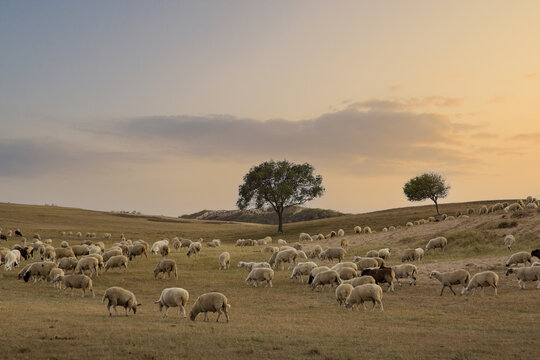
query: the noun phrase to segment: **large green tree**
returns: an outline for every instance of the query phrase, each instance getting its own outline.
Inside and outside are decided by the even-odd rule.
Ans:
[[[440,174],[434,173],[425,173],[411,179],[404,185],[403,190],[409,201],[421,201],[426,199],[430,199],[435,203],[437,214],[440,215],[438,204],[438,199],[446,197],[450,189],[450,185],[446,185],[445,180]]]
[[[243,177],[243,183],[239,187],[239,197],[237,203],[238,208],[243,210],[252,205],[258,209],[269,205],[274,209],[278,216],[278,232],[283,232],[282,220],[284,210],[288,207],[296,205],[300,205],[321,196],[325,190],[322,185],[322,175],[314,175],[314,168],[310,163],[298,164],[292,163],[286,160],[276,162],[272,159],[251,168],[247,174]]]

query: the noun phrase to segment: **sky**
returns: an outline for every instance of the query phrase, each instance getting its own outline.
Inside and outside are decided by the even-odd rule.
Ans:
[[[180,215],[206,209],[234,209],[242,179],[251,167],[269,159],[311,163],[323,178],[326,194],[306,205],[358,213],[410,205],[402,191],[404,182],[424,172],[440,172],[452,187],[444,202],[540,197],[540,2],[534,1],[407,1],[135,1],[0,1],[0,202],[52,204],[102,210],[135,210],[150,214]]]

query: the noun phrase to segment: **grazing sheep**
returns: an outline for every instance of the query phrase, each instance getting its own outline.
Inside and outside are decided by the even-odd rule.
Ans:
[[[302,244],[298,243],[295,243],[291,246],[295,249],[298,250],[302,250]]]
[[[341,280],[350,280],[357,277],[358,275],[357,269],[356,271],[355,269],[348,267],[343,267],[337,271]]]
[[[371,234],[372,232],[371,228],[367,226],[366,225],[363,229],[364,234]]]
[[[351,279],[342,281],[342,285],[346,283],[351,285],[354,287],[361,285],[370,283],[375,284],[375,280],[372,276],[366,275],[367,276],[362,276]]]
[[[211,242],[207,242],[205,243],[207,247],[213,247],[211,248],[219,247],[215,244],[217,243]]]
[[[385,267],[386,265],[385,261],[383,261],[385,260],[379,257],[374,257],[371,259],[375,259],[377,262],[377,267]]]
[[[393,271],[394,269],[395,277],[399,286],[402,286],[399,280],[399,279],[406,278],[411,278],[410,284],[408,285],[416,285],[416,282],[418,273],[417,268],[415,265],[409,264],[402,264],[400,265],[392,266]]]
[[[18,274],[17,279],[22,280],[24,276],[29,268],[34,264],[32,263],[33,264],[28,264],[23,267]],[[1,260],[1,256],[0,259]],[[1,261],[0,262],[1,265]]]
[[[71,249],[76,257],[84,256],[89,254],[89,249],[87,245],[73,245],[71,248]]]
[[[128,316],[129,309],[131,309],[135,315],[136,313],[137,307],[141,305],[137,303],[135,296],[132,292],[120,287],[111,287],[106,290],[104,295],[102,299],[102,304],[106,299],[108,300],[107,309],[109,313],[109,316],[113,316],[110,310],[111,306],[112,306],[117,316],[118,315],[117,306],[123,306],[125,309],[126,316]]]
[[[161,246],[162,247],[166,245],[168,246],[169,241],[167,239],[164,239],[154,242],[151,248],[151,254],[156,254],[160,253]]]
[[[525,285],[524,282],[529,281],[538,281],[537,285],[537,289],[540,289],[540,266],[530,266],[532,267],[512,268],[508,268],[506,271],[506,277],[510,274],[515,273],[518,280],[518,285],[520,289],[525,289]]]
[[[341,248],[329,248],[319,254],[319,259],[322,260],[327,260],[332,261],[337,258],[338,262],[339,262],[343,261],[345,254],[345,250]]]
[[[470,216],[474,214],[474,209],[472,208],[468,208],[467,211],[467,215],[468,215]]]
[[[229,252],[224,252],[220,254],[219,259],[220,270],[225,270],[229,269],[230,265],[230,256]]]
[[[532,264],[531,258],[531,254],[525,251],[521,251],[523,252],[514,253],[514,254],[510,256],[506,263],[506,267],[508,267],[512,265],[517,265],[521,263],[522,263],[526,266],[527,262]]]
[[[109,269],[118,268],[121,272],[121,268],[124,267],[127,274],[128,268],[128,261],[129,261],[127,257],[123,255],[116,255],[111,257],[106,261],[104,269],[106,273]]]
[[[382,289],[379,285],[375,284],[366,284],[358,286],[353,289],[348,297],[345,302],[345,307],[350,310],[355,304],[358,310],[359,304],[363,305],[364,312],[366,309],[364,301],[372,301],[373,305],[371,310],[373,311],[377,303],[380,307],[381,311],[383,311],[383,306],[382,301],[383,293]]]
[[[271,264],[268,262],[257,262],[259,263],[251,262],[246,262],[240,261],[237,265],[238,268],[244,267],[249,272],[250,272],[255,268],[271,268]]]
[[[165,273],[167,273],[169,280],[171,277],[171,273],[173,273],[175,277],[176,280],[178,280],[177,267],[176,263],[174,260],[170,259],[163,259],[155,266],[154,271],[154,277],[156,280],[161,272],[163,280],[165,277]]]
[[[168,307],[178,307],[178,318],[180,318],[181,312],[186,319],[186,314],[185,307],[189,299],[189,292],[182,288],[167,288],[162,291],[160,298],[156,301],[154,303],[158,304],[160,313],[164,307],[165,309],[163,318],[167,318]]]
[[[343,229],[338,229],[337,234],[338,237],[342,237],[345,236],[345,233]]]
[[[415,260],[422,260],[422,257],[423,259],[425,253],[423,248],[416,248],[415,251]]]
[[[190,320],[194,321],[199,313],[204,312],[204,321],[208,321],[208,312],[219,312],[216,321],[217,323],[223,311],[224,315],[225,313],[226,321],[229,322],[229,318],[228,309],[232,306],[228,303],[228,299],[223,294],[216,292],[211,292],[202,295],[198,297],[190,312]]]
[[[529,203],[526,206],[526,208],[531,209],[538,209],[538,205],[535,203],[531,203],[533,202]]]
[[[278,249],[280,248],[269,246],[267,247],[265,247],[261,249],[261,252],[264,253],[268,252],[273,253],[280,250]]]
[[[321,246],[320,245],[316,245],[312,250],[308,252],[308,258],[314,259],[312,258],[318,258],[318,257],[323,250]]]
[[[164,259],[169,253],[169,248],[168,244],[164,244],[166,245],[162,245],[159,249],[159,253]]]
[[[5,270],[8,271],[12,270],[15,267],[20,263],[20,258],[21,256],[19,251],[17,250],[10,250],[5,256]]]
[[[187,247],[188,249],[192,242],[190,239],[182,239],[180,240],[181,244],[181,248]]]
[[[515,242],[515,237],[513,235],[509,234],[510,235],[506,235],[504,239],[504,245],[509,249],[507,250],[511,250],[511,248]]]
[[[299,237],[299,241],[311,241],[309,242],[313,241],[313,239],[309,234],[305,233],[300,233]]]
[[[48,280],[52,282],[54,288],[59,288],[61,287],[60,280],[54,280],[58,277],[56,276],[63,276],[65,275],[63,270],[58,268],[55,268],[51,270],[49,274]]]
[[[99,262],[97,258],[91,257],[82,257],[78,262],[74,272],[77,274],[87,274],[84,272],[88,271],[90,272],[89,276],[91,277],[95,272],[96,276],[99,276],[98,272]]]
[[[287,242],[286,241],[282,239],[278,239],[277,244],[280,245],[287,245]]]
[[[504,212],[507,213],[511,211],[514,212],[523,209],[524,205],[523,207],[520,203],[513,203],[504,208]]]
[[[339,285],[341,284],[341,280],[338,273],[334,270],[326,270],[328,271],[323,271],[317,274],[310,283],[312,290],[317,289],[320,285],[323,289],[323,287],[328,284],[332,287],[334,284]],[[311,276],[310,279],[311,281]]]
[[[340,262],[342,263],[338,263],[331,268],[331,269],[339,272],[341,269],[346,268],[350,268],[356,270],[358,270],[358,267],[356,263],[352,262]]]
[[[382,230],[382,232],[388,232],[388,228],[386,227],[385,226]]]
[[[248,286],[252,283],[254,287],[257,287],[259,281],[260,282],[266,281],[267,283],[268,284],[264,287],[272,287],[272,280],[274,276],[274,272],[272,269],[264,268],[256,268],[252,270],[251,270],[247,277],[245,281]]]
[[[260,239],[256,241],[256,244],[259,245],[267,245],[267,244],[266,240],[262,239]]]
[[[396,229],[396,227],[394,226],[389,226],[388,230],[389,228],[389,231],[395,231]]]
[[[67,257],[76,257],[72,249],[70,248],[63,248],[59,247],[61,248],[54,248],[55,258],[57,260]]]
[[[383,248],[385,249],[380,249],[378,252],[378,257],[383,258],[381,259],[387,260],[390,256],[390,254],[391,252],[389,248]]]
[[[411,222],[407,222],[406,225],[406,227],[413,227],[413,223]]]
[[[73,289],[76,288],[82,289],[82,297],[84,297],[87,289],[92,293],[93,297],[95,297],[95,294],[93,290],[91,278],[83,274],[84,275],[58,275],[54,278],[54,282],[62,281],[64,288],[64,294],[69,287],[71,290],[71,294],[73,297]]]
[[[313,281],[316,275],[322,272],[330,270],[330,268],[326,266],[319,266],[315,268],[310,272],[308,280],[308,284],[311,284]]]
[[[75,257],[66,257],[68,258],[63,258],[58,261],[58,268],[62,269],[65,273],[66,272],[70,270],[74,271],[78,263],[78,259]]]
[[[98,269],[104,269],[104,264],[103,257],[99,254],[90,254],[85,256],[82,258],[87,257],[91,257],[97,259],[98,263]]]
[[[354,287],[350,284],[346,283],[341,283],[336,289],[335,295],[339,306],[340,306],[344,305],[346,300],[352,291]]]
[[[300,278],[301,283],[304,283],[303,279],[303,275],[309,276],[312,270],[316,268],[317,268],[317,264],[313,262],[299,262],[295,267],[293,270],[290,278],[293,283],[299,276]]]
[[[348,240],[346,238],[342,238],[340,242],[340,246],[345,249],[347,249],[349,245]]]
[[[181,245],[181,243],[178,237],[174,237],[171,241],[171,245],[177,252],[180,249]]]
[[[379,252],[376,250],[371,250],[366,253],[365,257],[377,257],[379,256]]]
[[[142,244],[138,243],[138,244],[131,245],[128,252],[129,258],[130,261],[134,259],[139,255],[142,259],[143,254],[146,258],[148,258],[146,250],[146,247]]]
[[[488,207],[485,205],[481,205],[478,211],[479,216],[480,215],[487,214],[488,212]]]
[[[462,290],[462,294],[464,293],[469,295],[471,290],[473,290],[473,294],[477,287],[482,287],[482,296],[484,292],[484,288],[489,286],[494,288],[494,294],[497,295],[497,289],[499,277],[495,272],[491,271],[485,271],[476,274],[471,278],[467,286]]]
[[[332,238],[337,236],[337,235],[336,231],[331,231],[330,233],[326,235],[326,238]]]
[[[429,278],[431,279],[435,278],[442,284],[442,288],[440,294],[441,297],[446,286],[451,290],[454,295],[456,295],[451,285],[457,285],[462,284],[462,292],[467,285],[470,279],[470,273],[465,270],[461,269],[455,271],[442,273],[438,271],[434,270],[430,273]]]
[[[281,266],[281,270],[284,270],[284,265],[282,264],[286,262],[289,264],[287,269],[291,269],[292,266],[296,264],[297,253],[296,249],[286,249],[278,252],[275,259],[275,263],[274,268],[277,269]]]
[[[38,280],[46,281],[47,280],[52,269],[57,268],[57,264],[53,262],[38,262],[31,264],[27,269],[23,276],[23,280],[26,282],[33,277],[35,282]]]
[[[199,253],[201,249],[201,245],[202,246],[200,242],[195,242],[191,243],[186,254],[188,258],[189,257],[192,255],[196,255],[194,256],[199,257]]]
[[[416,260],[416,256],[417,254],[415,250],[416,249],[405,249],[403,254],[401,258],[401,262],[414,261]]]
[[[447,245],[447,240],[446,238],[441,236],[442,237],[437,237],[430,240],[428,242],[425,248],[425,252],[427,252],[433,249],[440,248],[442,252],[443,251]]]
[[[389,284],[389,287],[387,291],[394,291],[394,285],[393,283],[395,279],[395,273],[393,269],[385,267],[379,268],[372,268],[362,269],[361,276],[368,275],[372,276],[375,280],[376,284],[380,284],[385,283]]]
[[[212,243],[216,246],[213,247],[221,247],[221,240],[217,239],[214,239],[210,242]],[[264,242],[264,245],[266,245],[266,242]]]
[[[354,229],[354,233],[358,234],[362,233],[362,228],[359,226],[355,226]]]
[[[358,269],[361,270],[368,268],[371,268],[378,267],[378,263],[376,259],[375,258],[361,257],[357,256],[353,258],[353,262],[357,265]]]

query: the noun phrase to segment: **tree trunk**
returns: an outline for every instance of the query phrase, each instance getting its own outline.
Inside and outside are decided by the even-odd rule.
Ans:
[[[281,209],[277,211],[278,217],[278,233],[283,233],[282,220],[283,210]]]
[[[437,200],[433,200],[435,204],[437,213],[437,215],[441,215],[440,214],[438,206]]]

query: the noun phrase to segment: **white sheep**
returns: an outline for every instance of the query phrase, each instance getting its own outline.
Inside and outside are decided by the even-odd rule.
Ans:
[[[229,252],[224,252],[220,254],[219,259],[220,270],[225,270],[229,269],[230,265],[230,256]]]
[[[456,295],[451,285],[462,285],[462,294],[470,279],[470,273],[465,270],[461,269],[455,271],[442,273],[438,271],[434,270],[430,273],[429,278],[431,279],[435,278],[443,285],[441,291],[440,296],[442,296],[445,287],[449,287],[453,294]]]
[[[349,284],[353,286],[354,287],[365,284],[372,283],[370,284],[375,284],[375,280],[372,276],[368,275],[363,275],[365,276],[361,276],[348,280],[346,280],[342,281],[342,284]]]
[[[58,277],[56,276],[63,276],[65,275],[63,270],[59,268],[55,268],[50,271],[48,279],[53,283],[53,287],[56,288],[61,288],[60,279],[59,277],[58,280],[54,280]]]
[[[19,250],[14,249],[14,250],[9,251],[5,256],[5,270],[8,271],[12,270],[15,267],[19,265],[20,261],[21,255]]]
[[[365,257],[378,257],[379,255],[379,251],[377,250],[371,250],[367,252],[366,253]]]
[[[261,282],[266,281],[267,283],[268,284],[264,287],[272,287],[272,280],[274,277],[274,272],[272,269],[264,268],[256,268],[252,270],[251,270],[247,277],[245,281],[248,286],[252,283],[254,287],[257,287],[258,283]]]
[[[123,288],[119,287],[111,287],[106,290],[104,295],[102,299],[102,304],[106,299],[108,300],[107,309],[109,313],[109,316],[113,316],[110,310],[111,306],[112,306],[117,316],[118,315],[117,306],[123,306],[127,317],[130,309],[136,314],[137,307],[142,304],[138,304],[134,293]]]
[[[339,285],[341,284],[341,280],[338,273],[334,270],[326,270],[328,271],[324,271],[320,272],[315,276],[310,285],[312,289],[313,290],[314,290],[320,286],[323,287],[328,284],[328,285],[333,286],[334,284]]]
[[[168,239],[164,239],[154,242],[151,248],[151,254],[159,254],[162,247],[169,244],[169,243]]]
[[[506,263],[506,267],[508,267],[512,265],[517,265],[521,263],[525,264],[526,266],[527,262],[532,264],[532,257],[530,253],[525,251],[515,253],[510,256]]]
[[[345,254],[345,250],[342,248],[329,248],[319,254],[319,259],[322,260],[327,260],[332,261],[337,258],[338,262],[339,262],[343,261]]]
[[[70,270],[74,271],[78,263],[78,261],[76,257],[66,257],[68,258],[63,258],[58,261],[58,267],[64,271],[66,272]]]
[[[404,278],[411,278],[410,284],[408,285],[416,285],[416,282],[418,273],[417,268],[415,265],[411,264],[402,264],[400,265],[392,266],[392,270],[393,269],[395,273],[395,277],[397,281],[399,286],[402,286],[399,280],[399,279]]]
[[[155,266],[154,271],[154,278],[158,279],[157,278],[159,274],[162,274],[162,279],[166,278],[165,277],[165,273],[167,273],[169,280],[171,277],[171,273],[173,274],[176,280],[178,280],[177,266],[175,261],[171,259],[163,259]]]
[[[390,256],[391,252],[389,248],[383,248],[378,251],[378,257],[383,258],[381,259],[387,260]]]
[[[407,222],[406,225],[406,227],[413,227],[413,223],[411,222]]]
[[[520,289],[525,289],[525,285],[524,282],[529,281],[538,281],[537,285],[537,289],[540,289],[540,266],[530,266],[532,267],[512,268],[508,268],[506,271],[506,277],[510,274],[515,273],[518,280],[518,285]]]
[[[338,271],[344,268],[351,268],[355,270],[358,270],[358,267],[356,263],[354,262],[342,262],[334,265],[331,269],[334,270]]]
[[[429,240],[425,248],[425,252],[427,252],[433,249],[440,248],[442,252],[443,251],[447,245],[447,239],[444,237],[440,236]]]
[[[159,299],[155,303],[159,305],[159,310],[161,313],[163,306],[165,309],[163,318],[167,318],[168,307],[178,307],[178,318],[180,318],[181,312],[186,319],[186,312],[185,307],[189,299],[189,292],[182,288],[167,288],[162,291]]]
[[[106,273],[109,269],[118,268],[120,271],[123,266],[125,269],[127,274],[128,268],[128,261],[129,261],[127,257],[123,255],[117,255],[110,257],[106,262],[104,267]]]
[[[338,229],[337,234],[338,237],[342,237],[345,236],[345,233],[343,229]]]
[[[90,272],[89,276],[92,277],[93,274],[96,274],[96,276],[99,276],[98,272],[99,262],[97,258],[93,257],[82,257],[78,262],[74,272],[78,274],[86,274],[86,270]]]
[[[484,287],[494,287],[494,294],[497,295],[497,289],[499,277],[495,272],[491,271],[485,271],[476,274],[472,277],[468,284],[466,288],[462,289],[462,294],[466,294],[469,295],[471,290],[473,290],[473,294],[477,287],[482,287],[482,296],[484,293]]]
[[[358,234],[362,233],[362,228],[359,226],[355,226],[354,229],[354,233]]]
[[[336,270],[338,273],[341,280],[350,280],[357,277],[358,275],[358,271],[352,268],[348,267],[343,267],[338,270]]]
[[[389,226],[388,230],[391,231],[395,231],[396,229],[396,227],[394,226]]]
[[[308,258],[318,258],[318,257],[323,250],[321,246],[319,245],[317,245],[311,249],[308,253]]]
[[[366,234],[371,234],[372,232],[371,228],[369,226],[365,226],[363,229],[363,233]]]
[[[194,321],[199,313],[204,312],[204,321],[208,321],[208,312],[219,312],[216,321],[217,323],[223,311],[224,315],[225,313],[226,321],[229,322],[229,316],[228,311],[231,306],[229,303],[227,298],[223,294],[216,292],[211,292],[202,295],[198,297],[190,312],[190,320]]]
[[[317,264],[313,262],[299,262],[295,267],[293,270],[290,278],[293,283],[299,276],[301,283],[305,282],[303,280],[303,275],[309,276],[309,275],[313,269],[317,268]]]
[[[282,239],[278,239],[277,244],[280,245],[287,245],[287,242],[286,241]]]
[[[249,272],[256,268],[271,268],[271,264],[267,262],[246,262],[240,261],[237,265],[238,268],[244,267]]]
[[[357,309],[360,303],[366,311],[365,301],[372,301],[373,305],[371,310],[373,311],[377,303],[380,307],[381,311],[383,311],[383,306],[382,301],[383,293],[382,289],[379,285],[375,284],[366,284],[357,286],[353,289],[348,297],[345,302],[345,308],[350,309],[356,305]]]
[[[93,297],[95,297],[95,294],[93,290],[91,278],[83,274],[84,275],[58,275],[54,278],[54,282],[62,281],[64,288],[64,294],[69,287],[71,290],[71,294],[73,297],[73,289],[78,288],[82,289],[82,297],[84,297],[87,289],[92,293]]]
[[[354,287],[350,284],[346,283],[341,283],[336,289],[335,295],[339,306],[340,306],[344,305],[346,300],[352,291]]]
[[[488,207],[485,205],[481,205],[478,211],[479,216],[480,215],[487,214],[488,210]]]
[[[309,234],[305,233],[300,233],[299,236],[299,241],[311,241],[309,242],[313,241],[313,239]]]
[[[369,268],[378,267],[378,263],[376,259],[375,258],[354,256],[353,261],[357,266],[357,267],[360,271],[364,269]]]
[[[287,249],[279,251],[276,256],[274,268],[277,269],[281,266],[281,270],[284,270],[284,265],[283,265],[286,261],[288,264],[288,269],[291,269],[292,266],[296,264],[297,253],[296,249],[290,248],[292,249]]]
[[[202,246],[200,242],[192,242],[189,246],[188,250],[186,254],[189,258],[192,255],[196,255],[196,257],[199,257],[199,253],[201,249]]]
[[[516,241],[514,235],[508,234],[510,235],[506,235],[504,239],[504,245],[509,249],[507,250],[511,250],[511,248],[515,242]]]

